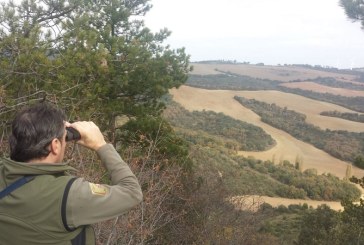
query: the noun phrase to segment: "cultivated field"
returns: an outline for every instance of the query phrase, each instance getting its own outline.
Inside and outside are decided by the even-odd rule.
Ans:
[[[321,129],[340,130],[346,130],[352,132],[364,132],[364,123],[355,122],[338,118],[323,116],[319,114],[324,111],[330,111],[349,112],[356,113],[356,112],[337,105],[325,102],[315,100],[311,99],[298,95],[276,91],[241,91],[237,92],[232,92],[237,95],[245,97],[249,99],[254,99],[265,102],[270,104],[274,103],[281,107],[288,107],[286,108],[301,113],[307,116],[306,122],[310,123],[320,127]]]
[[[190,111],[196,110],[200,111],[205,109],[223,113],[234,118],[251,123],[260,127],[273,137],[277,142],[276,146],[269,150],[264,152],[240,152],[241,155],[247,156],[252,156],[258,159],[267,160],[273,160],[277,162],[284,160],[288,160],[293,163],[298,155],[303,158],[303,169],[316,168],[319,173],[331,173],[339,177],[344,177],[348,163],[335,158],[311,145],[296,139],[282,130],[277,129],[260,121],[260,117],[250,110],[244,107],[233,98],[235,95],[253,98],[282,106],[301,112],[304,111],[307,116],[311,118],[309,122],[324,128],[339,128],[342,121],[342,129],[355,131],[356,127],[363,127],[362,123],[353,124],[349,121],[333,118],[326,117],[322,120],[317,114],[322,110],[335,109],[339,111],[347,111],[347,109],[327,103],[308,99],[304,97],[275,91],[236,91],[214,90],[206,90],[185,86],[181,86],[178,90],[174,89],[170,91],[176,101]],[[353,167],[353,174],[358,177],[364,176],[364,170]]]
[[[301,67],[287,66],[258,66],[254,65],[232,64],[202,64],[194,63],[193,65],[194,69],[192,74],[204,75],[211,74],[216,74],[220,73],[217,70],[225,72],[230,72],[235,73],[240,75],[244,75],[256,78],[275,80],[286,82],[294,80],[306,80],[313,79],[319,77],[332,77],[339,80],[344,82],[348,82],[362,85],[362,83],[355,82],[356,77],[352,75],[328,72],[310,69]]]

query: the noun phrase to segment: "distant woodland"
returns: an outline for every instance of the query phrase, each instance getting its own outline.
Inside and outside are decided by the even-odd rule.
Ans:
[[[332,117],[343,118],[341,119],[349,120],[351,121],[364,123],[364,114],[355,113],[351,113],[335,111],[323,111],[325,112],[321,112],[320,115]]]
[[[364,83],[360,84],[351,83],[349,82],[345,82],[339,81],[333,78],[329,77],[319,77],[315,79],[311,79],[310,81],[330,87],[337,88],[343,88],[353,90],[357,90],[361,91],[364,90]]]

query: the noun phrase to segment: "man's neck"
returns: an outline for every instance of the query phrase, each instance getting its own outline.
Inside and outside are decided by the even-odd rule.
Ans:
[[[37,163],[35,164],[54,164],[58,162],[52,157],[48,156],[46,157],[32,159],[28,161],[26,162],[28,163],[33,164]]]

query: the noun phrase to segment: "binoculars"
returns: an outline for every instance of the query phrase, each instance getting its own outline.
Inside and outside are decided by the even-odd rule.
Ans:
[[[66,142],[72,141],[76,141],[80,139],[81,139],[81,135],[80,135],[79,131],[72,127],[66,127]]]

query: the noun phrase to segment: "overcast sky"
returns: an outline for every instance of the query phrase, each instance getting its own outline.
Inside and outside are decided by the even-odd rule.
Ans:
[[[226,59],[227,60],[247,61],[253,63],[261,62],[272,65],[281,64],[305,64],[329,66],[341,68],[364,67],[364,32],[360,27],[360,23],[353,23],[347,19],[344,10],[339,5],[337,0],[201,0],[151,0],[153,7],[146,17],[146,25],[154,31],[167,27],[172,33],[171,37],[167,39],[166,44],[170,44],[174,48],[185,47],[187,53],[191,55],[191,61]]]

